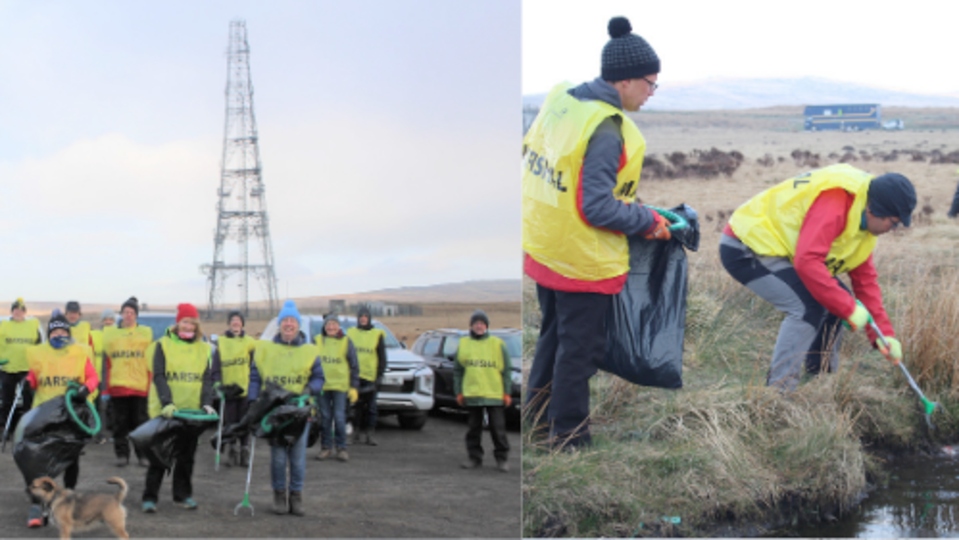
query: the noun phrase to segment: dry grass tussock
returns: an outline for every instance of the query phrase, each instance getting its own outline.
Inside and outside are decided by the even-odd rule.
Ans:
[[[756,161],[767,153],[786,156],[796,147],[826,154],[847,145],[870,151],[909,147],[959,149],[959,132],[834,134],[752,132],[671,128],[665,125],[643,129],[653,152],[714,148],[740,150],[746,159],[731,175],[707,179],[684,178],[641,183],[639,193],[646,203],[669,207],[684,201],[700,211],[702,239],[700,252],[689,254],[689,280],[683,390],[673,391],[638,387],[603,373],[591,380],[594,447],[572,453],[550,453],[527,429],[524,433],[524,535],[625,536],[704,535],[727,523],[772,525],[797,519],[812,520],[847,509],[861,494],[871,473],[880,470],[879,461],[865,449],[912,450],[959,438],[959,281],[959,224],[945,216],[958,180],[956,165],[913,161],[859,162],[854,165],[876,174],[893,171],[907,175],[915,183],[920,199],[913,227],[882,236],[874,255],[886,306],[905,353],[906,365],[930,398],[942,405],[935,417],[937,432],[927,433],[916,398],[898,371],[874,351],[861,332],[844,337],[839,372],[804,381],[796,392],[785,396],[763,386],[781,315],[727,275],[718,260],[718,241],[729,214],[752,195],[805,169],[789,159],[762,166]],[[531,282],[524,286],[524,317],[528,340],[535,342],[538,309]],[[527,344],[526,360],[531,360],[534,343]],[[663,517],[679,516],[679,525]]]

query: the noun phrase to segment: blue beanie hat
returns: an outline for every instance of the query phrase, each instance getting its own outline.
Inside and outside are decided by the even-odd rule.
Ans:
[[[283,305],[279,313],[278,318],[278,322],[282,322],[282,320],[288,317],[292,317],[296,319],[298,325],[302,325],[302,320],[299,312],[293,300],[286,300]]]

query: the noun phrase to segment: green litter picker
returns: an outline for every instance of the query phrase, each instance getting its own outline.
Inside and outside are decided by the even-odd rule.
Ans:
[[[924,418],[930,430],[936,429],[931,419],[932,414],[939,404],[930,400],[926,397],[913,378],[902,360],[898,364],[906,378],[908,383],[918,396],[923,405],[924,411]],[[885,348],[889,351],[889,344],[885,337],[870,315],[869,324],[880,340]]]

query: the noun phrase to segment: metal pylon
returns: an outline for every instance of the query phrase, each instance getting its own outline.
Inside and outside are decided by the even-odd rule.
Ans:
[[[249,50],[245,20],[230,21],[230,33],[227,66],[226,105],[220,187],[218,191],[217,222],[214,238],[214,263],[201,266],[201,271],[208,276],[209,311],[211,315],[229,303],[237,303],[244,314],[249,314],[250,283],[253,279],[259,283],[271,314],[277,311],[277,283],[274,267],[253,102],[253,87],[250,73]],[[233,276],[238,276],[239,295],[227,294],[225,284]]]

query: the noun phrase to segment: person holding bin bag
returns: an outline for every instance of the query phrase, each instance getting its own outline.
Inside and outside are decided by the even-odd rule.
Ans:
[[[88,347],[74,342],[71,337],[71,325],[63,315],[55,315],[48,323],[48,334],[49,342],[30,347],[25,351],[28,368],[26,381],[34,392],[32,408],[36,408],[54,398],[65,395],[71,383],[81,384],[71,396],[75,407],[88,401],[100,383]],[[73,490],[77,484],[79,473],[79,457],[64,470],[64,488]],[[42,525],[42,512],[39,500],[31,496],[32,503],[28,518],[28,527],[38,527]]]
[[[216,417],[216,412],[212,405],[215,396],[213,384],[217,374],[213,374],[210,345],[202,340],[198,310],[194,305],[184,303],[177,306],[176,324],[167,330],[164,336],[158,340],[153,359],[153,382],[151,386],[149,405],[149,414],[151,418],[162,416],[169,419],[179,410],[202,410],[205,414]],[[173,467],[173,501],[180,507],[192,510],[198,506],[192,495],[192,475],[199,434],[192,435],[180,434],[174,444],[175,463]],[[166,471],[165,467],[151,459],[147,472],[142,508],[144,512],[154,514],[163,477]]]

